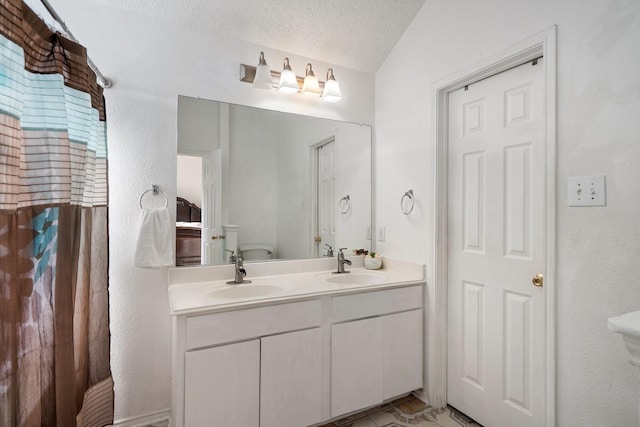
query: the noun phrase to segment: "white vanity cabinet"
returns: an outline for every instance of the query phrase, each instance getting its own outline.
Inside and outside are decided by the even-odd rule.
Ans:
[[[381,317],[382,321],[383,351],[383,399],[388,399],[421,388],[423,384],[423,313],[421,308],[409,311]]]
[[[278,427],[285,425],[311,425],[321,422],[322,359],[321,302],[317,299],[306,301],[202,315],[174,317],[174,367],[172,412],[175,426]]]
[[[422,330],[423,319],[422,310],[422,286],[412,286],[403,288],[344,296],[334,297],[332,303],[331,346],[331,416],[334,417],[380,403],[387,399],[418,389],[422,387]]]
[[[195,426],[281,427],[285,425],[306,426],[321,422],[321,336],[319,327],[314,329],[282,334],[249,341],[187,352],[185,364],[185,426]]]
[[[272,336],[261,339],[260,412],[260,427],[307,426],[321,422],[322,353],[321,346],[321,332],[319,328]]]
[[[317,425],[348,413],[358,411],[421,388],[423,377],[423,283],[417,283],[377,289],[293,299],[257,305],[179,313],[173,315],[173,347],[172,426],[272,427]]]
[[[365,319],[331,326],[331,417],[337,416],[382,402],[382,333],[380,318]]]
[[[187,352],[185,356],[185,388],[184,399],[185,409],[184,426],[236,426],[259,427],[260,350],[260,340],[252,340],[247,342],[226,345]]]

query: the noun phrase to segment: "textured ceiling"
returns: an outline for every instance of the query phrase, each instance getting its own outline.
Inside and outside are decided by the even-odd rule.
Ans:
[[[84,0],[94,3],[123,10],[161,21],[200,29],[218,37],[236,39],[358,70],[372,73],[377,70],[407,27],[425,0]]]

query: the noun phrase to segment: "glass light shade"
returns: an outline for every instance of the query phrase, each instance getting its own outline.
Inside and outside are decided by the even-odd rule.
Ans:
[[[271,77],[271,73],[269,68],[264,57],[264,53],[260,52],[259,62],[256,68],[256,72],[254,78],[252,86],[258,89],[273,89],[273,82]]]
[[[271,73],[269,68],[267,64],[262,65],[260,64],[256,67],[256,71],[252,86],[258,89],[273,89],[273,82],[271,77]]]
[[[280,80],[278,86],[278,91],[285,93],[295,93],[299,91],[299,87],[297,81],[297,79],[295,74],[290,67],[288,58],[284,58],[284,63],[283,70],[280,76]]]
[[[317,78],[314,74],[312,69],[311,64],[307,64],[306,75],[301,92],[305,94],[319,94],[322,92],[319,86],[319,83]]]
[[[286,93],[295,93],[299,91],[299,87],[297,81],[295,73],[291,70],[283,70],[280,77],[280,81],[278,87],[278,91]]]
[[[340,88],[338,82],[334,79],[328,79],[324,85],[324,89],[321,96],[322,99],[328,102],[337,102],[341,100],[342,96]]]

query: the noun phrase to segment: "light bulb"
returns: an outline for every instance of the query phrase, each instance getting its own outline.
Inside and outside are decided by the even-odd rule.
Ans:
[[[307,94],[319,94],[322,92],[319,86],[318,78],[314,75],[311,64],[309,63],[306,68],[306,74],[303,85],[302,89],[302,93]]]

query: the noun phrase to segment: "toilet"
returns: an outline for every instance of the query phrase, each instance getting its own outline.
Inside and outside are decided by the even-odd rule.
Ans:
[[[245,261],[249,261],[268,260],[273,258],[273,253],[274,251],[272,246],[264,244],[246,244],[239,247],[241,257]]]

